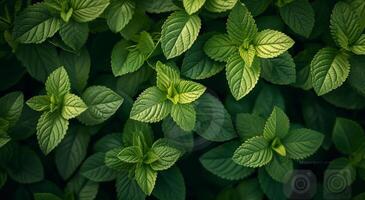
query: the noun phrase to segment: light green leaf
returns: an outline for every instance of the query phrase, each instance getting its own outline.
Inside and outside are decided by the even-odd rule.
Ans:
[[[117,156],[121,161],[128,163],[135,163],[142,162],[143,160],[143,153],[140,147],[136,146],[131,146],[129,147],[123,148],[122,151],[119,152]]]
[[[258,136],[262,135],[264,128],[265,124],[265,120],[259,116],[252,114],[244,113],[240,113],[236,115],[236,126],[237,132],[241,139],[244,141],[255,136]]]
[[[275,58],[267,59],[260,59],[261,66],[262,70],[261,74],[264,79],[274,84],[285,85],[293,83],[296,81],[296,66],[292,57],[289,53],[286,52],[282,54]]]
[[[238,0],[206,0],[205,7],[208,11],[213,12],[224,12],[233,8],[236,4]]]
[[[289,159],[278,155],[274,155],[272,160],[269,164],[265,166],[266,172],[275,180],[279,182],[286,183],[291,176],[293,172],[293,164],[292,160]]]
[[[129,119],[128,119],[126,123],[124,125],[122,138],[124,146],[133,146],[133,141],[136,136],[141,137],[141,139],[145,142],[149,149],[152,145],[154,140],[153,133],[152,129],[149,124],[144,123],[137,121]]]
[[[265,124],[264,130],[263,133],[264,138],[268,140],[272,140],[276,137],[283,138],[285,138],[288,133],[290,124],[287,115],[280,108],[275,106],[271,114],[267,120]]]
[[[342,85],[347,78],[350,70],[349,55],[345,52],[332,48],[323,48],[316,54],[311,63],[311,72],[312,84],[315,90],[318,95],[322,95],[327,93],[337,88]]]
[[[122,30],[130,21],[131,20],[134,13],[135,7],[135,2],[131,0],[123,0],[121,1],[111,1],[111,3],[107,11],[107,23],[110,29],[114,32],[118,32]]]
[[[145,199],[145,195],[141,189],[140,188],[136,181],[133,177],[129,177],[127,173],[121,173],[120,176],[118,176],[115,183],[118,200],[143,200]]]
[[[349,50],[349,46],[351,46],[354,42],[358,40],[362,32],[360,28],[360,23],[359,25],[360,20],[356,14],[347,3],[343,2],[337,2],[332,12],[330,23],[330,28],[332,36],[340,47]]]
[[[46,112],[42,114],[38,121],[37,126],[37,135],[38,143],[43,153],[46,154],[50,153],[55,147],[59,144],[66,134],[68,127],[69,122],[61,116],[61,114],[55,111],[56,112]]]
[[[228,36],[234,41],[239,44],[251,42],[255,37],[258,31],[257,27],[253,18],[251,14],[244,4],[240,3],[237,3],[230,13],[227,20],[227,28]]]
[[[359,124],[354,121],[348,119],[342,118],[337,118],[334,126],[332,134],[332,138],[333,142],[338,150],[345,154],[349,155],[356,152],[365,142],[365,137],[364,132],[362,128]]]
[[[105,165],[104,161],[105,157],[105,153],[100,152],[95,154],[94,154],[87,158],[82,165],[80,169],[80,173],[85,177],[93,181],[98,182],[110,181],[114,179],[115,179],[116,175],[115,171],[114,171]]]
[[[88,24],[86,23],[78,23],[72,20],[67,23],[64,23],[61,27],[59,33],[61,37],[63,42],[74,50],[79,50],[86,42],[88,38],[89,31]]]
[[[247,66],[250,67],[252,64],[254,60],[256,55],[256,51],[254,47],[252,46],[254,45],[249,45],[249,47],[248,48],[244,48],[240,47],[239,49],[239,53],[241,57],[244,61]]]
[[[121,71],[117,74],[119,75],[122,75],[133,72],[137,71],[144,63],[146,59],[146,56],[141,53],[138,48],[134,48],[130,49],[126,58],[123,64],[118,71]]]
[[[158,174],[158,178],[154,189],[152,195],[156,197],[161,200],[169,200],[173,199],[178,200],[185,200],[186,198],[186,191],[184,179],[184,178],[178,167],[173,167],[165,171],[163,171]]]
[[[166,94],[164,93],[156,87],[150,87],[140,94],[140,95],[134,103],[130,114],[130,118],[138,121],[147,122],[157,122],[161,120],[167,116],[170,113],[172,106],[171,102],[167,100]]]
[[[90,136],[87,129],[81,126],[71,126],[69,132],[70,132],[62,141],[55,151],[55,162],[59,173],[64,180],[68,179],[75,171],[84,159],[87,153],[87,149],[90,138]]]
[[[68,76],[67,72],[64,67],[59,67],[50,74],[47,79],[45,85],[47,93],[48,96],[61,97],[70,91],[71,87],[70,81]]]
[[[179,150],[172,147],[168,145],[165,141],[161,140],[157,140],[152,146],[151,150],[160,158],[158,160],[150,164],[151,168],[156,171],[160,171],[165,170],[173,166],[178,159],[180,157],[181,153]]]
[[[206,88],[204,85],[195,82],[183,80],[179,82],[176,88],[177,91],[179,96],[179,101],[177,101],[181,104],[187,104],[195,101],[205,92]]]
[[[123,150],[123,147],[120,147],[119,145],[119,147],[111,149],[105,153],[105,157],[104,162],[107,167],[119,173],[123,172],[127,172],[129,170],[133,169],[134,165],[135,165],[134,163],[130,163],[124,162],[118,158],[118,154]],[[117,178],[119,177],[118,175]]]
[[[20,117],[22,113],[24,101],[24,97],[22,93],[20,92],[12,92],[5,95],[0,98],[0,118],[2,118],[7,121],[8,125],[8,127],[13,127],[16,123]]]
[[[256,52],[258,57],[265,58],[273,58],[278,56],[282,54],[289,49],[294,45],[294,41],[289,37],[283,33],[281,32],[267,29],[258,33],[255,37],[253,42],[255,46]]]
[[[155,44],[152,37],[148,32],[144,31],[140,33],[137,45],[136,46],[139,51],[146,57],[144,58],[148,58],[152,52],[153,52],[155,48]]]
[[[303,159],[313,154],[318,150],[321,145],[324,138],[324,136],[320,133],[309,129],[299,128],[300,129],[295,129],[290,131],[287,137],[282,140],[283,145],[285,146],[286,152],[288,157],[294,159]]]
[[[232,160],[232,156],[235,150],[239,147],[240,143],[237,141],[231,141],[233,142],[228,142],[214,148],[210,150],[201,156],[199,160],[205,169],[218,176],[224,179],[233,180],[239,180],[244,178],[248,176],[254,172],[254,170],[250,168],[247,168],[237,164]]]
[[[281,17],[286,24],[296,33],[307,38],[309,37],[311,33],[314,26],[315,20],[315,15],[314,10],[308,0],[296,0],[289,3],[287,4],[282,7],[279,8],[280,14]]]
[[[180,75],[178,71],[174,68],[170,66],[164,64],[158,61],[156,64],[157,79],[157,83],[156,84],[159,89],[165,91],[167,91],[169,87],[173,84],[177,84],[180,79]]]
[[[62,111],[62,117],[68,120],[69,119],[74,118],[78,116],[82,113],[87,109],[87,107],[81,98],[73,94],[66,94],[64,97]]]
[[[165,22],[162,27],[161,38],[161,45],[163,52],[167,59],[171,59],[172,58],[180,55],[190,48],[194,42],[197,38],[201,27],[201,23],[200,18],[196,15],[189,15],[183,11],[176,11],[169,16]]]
[[[82,98],[87,106],[89,108],[78,117],[81,122],[87,125],[94,125],[99,124],[105,121],[112,116],[116,112],[123,102],[124,99],[116,93],[110,89],[106,87],[102,86],[92,86],[87,88],[83,94]]]
[[[191,104],[176,104],[172,106],[171,115],[171,116],[176,123],[184,130],[186,131],[190,131],[194,129],[196,121],[196,112],[193,105]]]
[[[238,148],[236,150],[233,155],[233,161],[240,165],[247,167],[252,167],[254,168],[263,166],[267,164],[272,160],[273,154],[269,144],[264,137],[260,136],[256,136],[256,137],[251,138],[246,141]]]
[[[238,50],[238,45],[231,41],[231,40],[227,34],[215,34],[209,39],[207,41],[204,46],[204,52],[212,59],[216,61],[227,62],[227,61],[231,54]]]
[[[205,1],[206,0],[183,0],[183,5],[185,9],[186,12],[190,15],[194,14],[196,12],[204,5]]]
[[[153,170],[150,166],[146,165],[139,165],[135,170],[135,179],[138,184],[142,190],[146,195],[150,195],[152,192],[155,186],[155,184],[157,177],[157,172]]]
[[[365,34],[362,34],[359,38],[351,47],[352,48],[350,48],[352,52],[358,55],[365,55]]]
[[[20,15],[16,17],[14,24],[14,28],[13,37],[22,43],[41,43],[48,38],[53,36],[59,29],[61,24],[61,20],[51,15],[50,11],[47,8],[44,3],[37,3],[26,8]]]
[[[232,94],[235,98],[237,100],[241,99],[242,98],[250,92],[255,86],[259,78],[260,72],[260,68],[258,60],[254,60],[254,63],[249,67],[245,64],[244,60],[237,54],[239,53],[232,54],[228,61],[226,67],[226,77],[228,81],[228,84]]]
[[[80,22],[86,22],[94,20],[96,18],[103,13],[103,12],[109,4],[109,0],[70,0],[71,7],[73,8],[73,13],[72,17],[75,21]]]

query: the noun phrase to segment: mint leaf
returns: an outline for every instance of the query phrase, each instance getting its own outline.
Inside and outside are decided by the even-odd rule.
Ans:
[[[275,106],[270,116],[266,122],[264,128],[263,135],[266,140],[272,140],[276,137],[281,138],[285,138],[287,135],[289,131],[289,127],[290,125],[289,120],[287,116],[280,108]]]
[[[196,119],[196,113],[193,105],[189,104],[177,104],[172,106],[171,115],[171,116],[176,123],[184,130],[187,131],[191,131],[195,127]]]
[[[162,63],[158,61],[156,64],[157,79],[157,83],[156,84],[159,89],[165,91],[167,91],[170,86],[176,84],[180,80],[180,76],[179,71],[178,71],[172,67],[169,66]]]
[[[208,11],[213,12],[218,12],[218,13],[226,11],[231,9],[236,5],[237,1],[238,0],[206,0],[205,7]]]
[[[96,18],[103,13],[103,12],[109,4],[109,0],[70,0],[71,7],[73,8],[73,13],[72,17],[75,21],[80,22],[88,22],[95,19]]]
[[[186,190],[185,185],[184,178],[178,167],[173,167],[165,171],[163,171],[158,174],[158,178],[154,189],[152,194],[159,199],[164,200],[174,199],[178,200],[182,200],[186,199]]]
[[[178,103],[183,104],[187,104],[195,101],[205,92],[206,88],[206,87],[198,83],[197,83],[190,81],[181,80],[178,84],[176,88],[179,98]]]
[[[266,172],[275,180],[279,182],[286,183],[287,183],[293,172],[293,164],[292,160],[288,159],[284,157],[278,156],[280,155],[275,155],[270,163],[267,165],[265,167]]]
[[[312,84],[314,89],[318,95],[322,95],[327,93],[337,88],[342,85],[347,78],[350,70],[349,55],[345,52],[332,48],[323,48],[316,54],[311,63],[311,72]]]
[[[105,154],[105,153],[100,152],[95,154],[94,154],[87,158],[82,165],[80,169],[80,173],[85,177],[93,181],[97,182],[110,181],[114,179],[116,175],[116,173],[111,169],[106,166],[104,162]]]
[[[255,37],[253,41],[256,51],[258,57],[265,58],[273,58],[278,56],[282,54],[294,45],[294,41],[289,37],[283,33],[276,31],[267,29],[258,33]]]
[[[129,163],[137,163],[143,161],[143,153],[140,147],[136,146],[131,146],[129,147],[123,148],[122,151],[119,152],[117,156],[119,157],[117,158],[124,162]]]
[[[157,177],[157,172],[153,170],[150,166],[146,165],[139,165],[135,170],[135,179],[139,186],[146,195],[150,195],[155,186],[155,184]]]
[[[267,164],[272,160],[273,154],[269,144],[264,137],[260,136],[256,136],[256,137],[251,138],[244,142],[241,146],[237,148],[232,157],[233,161],[240,165],[242,165],[246,167],[252,167],[254,168],[263,166]]]
[[[325,172],[324,171],[324,176],[329,178],[335,174],[343,177],[344,181],[343,183],[347,186],[351,186],[351,185],[356,179],[356,169],[354,165],[352,164],[350,160],[344,157],[340,157],[330,162]],[[329,188],[327,187],[332,187],[329,185],[325,185],[325,190]],[[330,184],[329,180],[328,183],[326,180],[325,184]],[[329,179],[324,179],[327,180]]]
[[[69,119],[74,118],[78,116],[82,113],[87,109],[87,107],[81,98],[73,94],[67,94],[64,96],[63,103],[62,111],[61,113],[62,117],[68,120]]]
[[[356,152],[364,144],[365,140],[364,132],[362,128],[359,124],[354,121],[348,119],[342,118],[337,118],[334,126],[332,134],[332,138],[333,142],[338,150],[345,154],[351,154]]]
[[[52,15],[47,8],[44,3],[38,3],[33,5],[26,8],[15,20],[14,25],[13,37],[22,43],[40,43],[44,42],[47,38],[52,37],[59,29],[61,25],[61,20],[53,16]]]
[[[137,183],[133,178],[128,176],[129,175],[125,173],[121,173],[121,175],[117,177],[115,185],[118,199],[122,200],[126,199],[135,200],[143,200],[145,199],[145,195]]]
[[[186,13],[182,11],[176,11],[169,16],[165,22],[162,27],[161,38],[161,45],[163,52],[167,59],[171,59],[172,58],[180,55],[191,47],[198,36],[199,30],[200,32],[201,22],[200,18],[196,15],[192,15],[190,16]]]
[[[217,35],[213,35],[209,40],[208,39],[204,46],[204,52],[212,59],[216,61],[226,62],[228,59],[232,54],[233,53],[238,50],[238,45],[231,41],[231,40],[227,34],[215,34]]]
[[[89,33],[89,29],[87,24],[85,23],[78,23],[73,21],[69,21],[69,22],[62,25],[60,29],[59,33],[63,41],[70,47],[75,50],[79,50],[86,42],[88,38]]]
[[[359,38],[351,47],[352,48],[350,48],[352,52],[358,55],[365,55],[365,34],[362,34]]]
[[[12,92],[5,95],[0,98],[0,118],[1,118],[7,121],[8,127],[13,127],[16,123],[20,117],[22,113],[24,101],[24,97],[23,93],[19,92]]]
[[[151,168],[156,171],[166,170],[167,169],[174,165],[176,161],[177,161],[181,154],[181,152],[179,150],[172,147],[168,145],[165,141],[161,140],[157,140],[152,146],[151,150],[160,158],[158,160],[150,164]]]
[[[246,140],[252,138],[252,137],[262,135],[264,128],[265,124],[265,120],[259,116],[252,114],[244,113],[240,113],[236,115],[236,126],[237,132],[241,139],[245,141]]]
[[[35,193],[34,195],[34,199],[37,200],[45,200],[43,199],[52,200],[62,200],[61,198],[51,193]]]
[[[259,78],[260,72],[260,68],[259,64],[257,60],[256,59],[252,65],[253,66],[247,66],[243,59],[236,53],[232,55],[229,57],[226,67],[226,76],[230,90],[235,99],[238,100],[242,98],[250,92],[255,86]]]
[[[283,145],[285,146],[286,152],[288,157],[294,159],[303,159],[313,154],[318,150],[321,145],[324,138],[324,136],[320,133],[312,130],[301,128],[299,129],[295,129],[290,131],[287,137],[282,140]]]
[[[94,125],[99,124],[105,121],[111,117],[116,112],[123,102],[124,99],[116,93],[110,89],[106,87],[102,86],[92,86],[87,88],[83,94],[82,98],[87,106],[88,109],[81,114],[78,118],[81,122],[87,125]]]
[[[77,174],[77,175],[70,180],[66,186],[65,191],[69,193],[71,193],[75,195],[75,198],[82,199],[94,199],[96,196],[98,192],[99,184],[95,182],[83,177],[83,176]]]
[[[289,53],[286,52],[282,54],[275,58],[267,59],[260,59],[260,62],[262,70],[261,76],[266,80],[274,84],[283,85],[285,85],[293,83],[296,81],[296,66],[292,57]]]
[[[135,2],[131,0],[124,0],[120,1],[111,1],[109,8],[107,10],[107,23],[110,29],[114,32],[118,32],[122,30],[130,21],[131,20],[133,15],[134,15],[135,6]]]
[[[47,94],[50,98],[51,96],[58,97],[62,98],[66,93],[69,93],[71,86],[69,78],[67,72],[64,67],[60,67],[52,72],[48,77],[45,84],[47,93]]]
[[[204,4],[206,0],[183,0],[183,5],[186,11],[189,15],[191,15],[198,11]]]

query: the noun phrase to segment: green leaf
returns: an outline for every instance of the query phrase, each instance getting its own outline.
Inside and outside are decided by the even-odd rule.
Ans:
[[[313,154],[318,150],[321,145],[324,138],[324,136],[320,133],[309,129],[299,128],[300,129],[295,129],[290,131],[287,137],[282,140],[283,145],[285,146],[286,152],[288,157],[294,159],[303,159]]]
[[[134,15],[135,6],[135,2],[131,0],[124,0],[120,1],[111,1],[111,3],[107,10],[107,23],[110,29],[114,32],[118,32],[122,30],[130,21],[131,20],[133,15]]]
[[[204,46],[204,52],[212,59],[216,61],[227,62],[231,54],[238,50],[238,45],[231,41],[231,40],[227,34],[215,34],[209,39],[207,41]]]
[[[102,86],[92,86],[87,88],[83,94],[82,98],[87,106],[89,108],[78,117],[81,122],[87,125],[94,125],[102,123],[111,117],[116,112],[123,102],[124,99],[116,93],[110,89],[106,87]]]
[[[156,64],[157,79],[157,83],[156,84],[159,89],[163,91],[167,91],[170,86],[178,83],[180,79],[180,76],[179,71],[172,67],[164,64],[158,61]]]
[[[30,99],[26,101],[26,104],[32,109],[39,112],[44,111],[46,111],[50,109],[50,103],[51,105],[50,98],[46,95],[43,95],[39,96],[35,96]]]
[[[365,77],[365,67],[364,69],[363,64],[365,61],[365,56],[351,56],[350,60],[351,68],[351,72],[348,79],[349,81],[349,85],[353,88],[360,94],[364,96],[365,96],[365,82],[363,81],[363,77]]]
[[[282,54],[289,49],[294,45],[294,41],[289,37],[283,33],[281,32],[267,29],[258,33],[255,37],[253,41],[256,51],[258,57],[265,58],[273,58],[278,56]]]
[[[206,0],[205,7],[208,11],[213,12],[224,12],[231,9],[236,5],[237,1],[238,0]]]
[[[171,116],[176,123],[184,130],[186,131],[190,131],[194,129],[196,121],[196,112],[193,105],[189,104],[177,104],[172,106],[171,115]]]
[[[119,148],[123,146],[122,139],[122,137],[120,133],[112,133],[106,135],[97,141],[95,143],[93,147],[95,153],[96,152],[103,152],[105,153],[115,148]]]
[[[43,153],[46,154],[50,153],[55,147],[59,144],[66,134],[68,127],[69,122],[61,116],[61,114],[57,112],[46,112],[41,115],[41,116],[38,121],[37,126],[37,135],[38,143]]]
[[[165,142],[161,140],[157,140],[153,145],[151,149],[159,158],[158,160],[150,164],[151,168],[156,171],[160,171],[165,170],[169,168],[173,165],[174,165],[176,161],[177,161],[181,154],[181,152],[177,149],[174,148],[170,146]]]
[[[87,107],[81,98],[73,94],[66,94],[64,97],[62,111],[61,116],[62,114],[62,117],[68,120],[69,119],[74,118],[78,116],[82,113],[87,109]]]
[[[270,163],[267,165],[265,167],[266,172],[275,180],[279,182],[286,183],[291,176],[293,172],[293,164],[292,160],[288,159],[289,158],[282,157],[278,155],[275,155]]]
[[[354,42],[358,40],[362,32],[359,22],[360,20],[356,14],[347,3],[343,2],[337,2],[332,12],[330,23],[330,28],[332,36],[340,47],[349,50],[349,46],[351,46]]]
[[[194,131],[204,138],[210,141],[214,141],[219,142],[230,140],[237,137],[236,133],[234,129],[230,115],[222,103],[215,97],[205,92],[196,102],[196,107],[195,105],[197,122]]]
[[[78,175],[77,175],[69,181],[67,185],[65,191],[68,192],[75,194],[75,198],[79,199],[80,200],[90,200],[95,199],[96,196],[98,192],[99,184],[90,180],[87,179],[82,176]]]
[[[264,195],[261,189],[258,181],[257,178],[249,178],[251,179],[246,179],[242,181],[237,185],[236,189],[239,194],[240,198],[240,199],[255,200],[262,200],[264,196]]]
[[[358,55],[365,55],[365,34],[362,34],[359,38],[351,47],[352,48],[350,48],[352,52]]]
[[[98,182],[110,181],[116,178],[116,174],[113,170],[106,166],[104,162],[105,154],[105,153],[100,152],[95,154],[94,154],[87,158],[82,165],[80,169],[80,173],[85,177],[93,181]]]
[[[349,55],[345,52],[332,48],[323,48],[316,54],[311,63],[311,72],[312,84],[315,90],[318,95],[322,95],[327,93],[337,88],[342,85],[347,78],[350,70]]]
[[[230,38],[237,43],[241,44],[244,43],[251,42],[255,37],[258,31],[257,27],[253,18],[251,14],[244,4],[240,3],[237,3],[230,13],[227,20],[227,30],[229,38]]]
[[[152,191],[154,188],[157,177],[157,172],[153,170],[150,166],[146,165],[141,165],[137,167],[135,171],[135,177],[136,181],[142,190],[146,195],[150,195],[152,192]]]
[[[85,157],[87,153],[87,149],[90,138],[90,136],[87,129],[83,127],[79,126],[71,126],[69,132],[70,132],[64,139],[56,149],[55,152],[55,162],[59,173],[64,180],[68,179],[74,173]]]
[[[104,162],[107,167],[119,173],[126,172],[129,170],[133,169],[133,168],[135,164],[124,162],[118,158],[118,154],[123,150],[123,147],[118,147],[110,150],[105,153],[105,157]],[[118,177],[120,175],[117,175],[117,179]]]
[[[258,174],[258,178],[260,185],[260,187],[264,194],[271,197],[272,200],[283,200],[287,199],[288,194],[284,194],[284,191],[283,184],[274,180],[266,171],[265,169],[259,169]]]
[[[22,113],[24,101],[24,97],[22,93],[20,92],[12,92],[5,95],[0,98],[0,117],[7,121],[9,127],[13,127],[16,123],[20,117]]]
[[[180,168],[174,167],[171,168],[165,171],[159,173],[157,181],[154,189],[152,194],[156,197],[161,200],[169,200],[171,199],[182,200],[186,199],[186,191],[185,187],[184,178],[182,174],[179,169]]]
[[[204,168],[223,179],[234,180],[239,180],[244,178],[248,176],[255,171],[251,168],[247,168],[237,164],[232,160],[232,156],[234,152],[241,144],[237,141],[231,141],[233,142],[228,142],[214,148],[210,150],[204,154],[199,159]]]
[[[132,146],[134,145],[133,141],[136,136],[141,137],[148,147],[148,148],[152,146],[154,140],[153,133],[152,129],[149,124],[144,123],[137,121],[129,119],[128,119],[124,126],[122,139],[125,146]]]
[[[180,55],[190,48],[194,42],[197,38],[200,30],[201,24],[200,18],[196,15],[191,15],[191,16],[186,13],[182,11],[176,11],[169,16],[165,22],[162,27],[161,38],[161,45],[163,52],[167,59],[171,59],[172,58]]]
[[[164,137],[172,147],[174,147],[182,152],[189,152],[193,149],[194,143],[193,134],[190,132],[185,131],[178,126],[173,120],[171,117],[168,117],[162,121],[162,130],[164,134]]]
[[[267,59],[260,59],[261,69],[262,67],[262,72],[261,74],[264,79],[274,84],[285,85],[293,83],[296,81],[296,66],[292,57],[288,52],[282,54],[275,58]]]
[[[254,106],[252,112],[255,114],[264,118],[268,118],[272,112],[275,106],[285,110],[285,103],[284,98],[281,92],[277,87],[270,85],[265,85],[259,93],[254,103]]]
[[[269,144],[264,137],[260,136],[256,136],[256,137],[251,138],[244,142],[241,146],[237,148],[232,157],[233,161],[240,165],[247,167],[252,167],[254,168],[263,166],[267,164],[272,160],[273,154]]]
[[[334,126],[332,134],[332,138],[333,142],[338,150],[345,154],[349,155],[356,152],[364,144],[365,140],[364,131],[360,125],[356,122],[348,119],[342,118],[337,118]]]
[[[351,185],[356,179],[356,169],[353,165],[350,160],[344,157],[340,157],[330,162],[327,168],[324,172],[324,185],[325,189],[332,189],[328,187],[333,187],[332,183],[331,178],[334,178],[334,176],[340,176],[342,183],[340,184],[344,184],[347,186],[351,186]]]
[[[11,139],[6,132],[0,129],[0,148],[7,144]],[[1,189],[1,185],[0,183],[0,187]]]
[[[72,17],[75,21],[80,22],[88,22],[93,20],[103,13],[103,12],[109,4],[109,0],[70,0],[71,7],[73,8],[73,13]]]
[[[34,193],[34,200],[62,200],[61,198],[54,194],[50,193]]]
[[[134,179],[128,176],[128,174],[124,173],[121,174],[121,175],[117,177],[115,185],[116,187],[116,189],[118,200],[143,200],[145,199],[145,195],[137,183]]]
[[[244,113],[240,113],[236,115],[236,126],[237,132],[241,139],[244,141],[253,137],[262,135],[264,128],[265,124],[265,120],[259,116],[252,114]]]
[[[205,92],[206,88],[204,85],[190,81],[187,81],[183,80],[179,82],[176,88],[177,92],[178,92],[179,98],[178,103],[182,104],[186,104],[191,103],[195,101]]]
[[[206,0],[183,0],[183,5],[185,9],[186,12],[190,15],[191,15],[198,11],[204,4]]]
[[[71,86],[69,78],[67,72],[64,67],[59,67],[50,74],[47,79],[45,85],[47,93],[48,96],[61,97],[61,98],[67,93],[69,93]]]
[[[296,0],[289,3],[287,4],[282,7],[279,8],[280,14],[281,17],[286,24],[296,33],[307,38],[311,35],[314,26],[315,20],[315,15],[314,10],[308,0]]]
[[[53,16],[45,5],[44,3],[38,3],[28,7],[19,15],[16,18],[14,25],[13,37],[22,43],[41,43],[48,38],[53,36],[59,29],[61,24],[61,20]]]
[[[167,100],[166,94],[164,93],[156,87],[150,87],[140,94],[136,101],[134,103],[130,114],[130,118],[138,121],[147,122],[157,122],[161,120],[167,116],[170,113],[172,106],[171,102]]]
[[[128,163],[137,163],[143,161],[143,153],[140,147],[136,146],[132,146],[124,148],[119,152],[117,156],[121,161]]]
[[[228,81],[228,84],[232,94],[235,98],[237,100],[238,100],[242,98],[248,94],[255,86],[259,78],[260,72],[260,68],[258,60],[254,60],[252,66],[247,66],[242,58],[236,53],[232,55],[231,55],[227,63],[226,68],[226,77]]]
[[[88,38],[89,32],[88,24],[86,23],[78,23],[72,20],[67,23],[63,24],[60,29],[59,33],[61,37],[63,42],[74,50],[79,50],[86,42]]]
[[[266,121],[263,133],[264,138],[268,140],[272,140],[276,137],[281,138],[285,138],[287,135],[289,131],[289,127],[290,125],[289,120],[286,114],[280,108],[275,106],[270,116]]]

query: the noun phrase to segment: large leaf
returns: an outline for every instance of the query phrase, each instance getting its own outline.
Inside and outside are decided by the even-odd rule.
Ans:
[[[70,47],[75,50],[78,50],[84,45],[88,38],[89,30],[88,25],[85,23],[79,23],[72,21],[67,22],[69,23],[64,24],[61,28],[59,33],[63,41]]]
[[[115,171],[114,171],[105,165],[104,161],[105,155],[105,153],[100,152],[95,154],[94,154],[85,160],[80,169],[80,173],[85,177],[93,181],[98,182],[109,181],[113,180],[116,176],[116,175]]]
[[[107,14],[107,23],[109,27],[112,31],[117,32],[121,31],[129,22],[131,20],[134,13],[135,6],[135,2],[131,0],[124,0],[120,1],[111,1],[111,3],[108,9]]]
[[[158,174],[157,182],[152,194],[156,197],[161,200],[169,200],[171,199],[182,200],[186,199],[186,192],[184,178],[182,174],[179,169],[180,168],[174,167],[171,168]]]
[[[207,55],[212,59],[217,61],[226,62],[230,56],[230,55],[236,51],[238,51],[238,45],[231,41],[231,40],[227,34],[217,34],[212,36],[209,40],[207,40],[204,46],[204,50]]]
[[[337,118],[335,124],[334,129],[333,127],[332,138],[333,142],[338,150],[345,154],[351,154],[356,152],[364,144],[365,140],[364,132],[361,126],[356,122],[348,119],[342,118]]]
[[[145,194],[149,195],[151,194],[156,182],[157,176],[157,172],[153,170],[150,166],[146,165],[142,165],[138,167],[137,167],[135,171],[135,179],[138,184],[142,190]]]
[[[116,184],[116,189],[118,200],[143,200],[145,199],[145,195],[141,189],[140,188],[136,181],[132,178],[126,173],[122,173],[117,177],[116,181],[115,186]]]
[[[260,59],[261,66],[262,70],[261,74],[264,79],[274,84],[284,85],[294,83],[296,80],[296,66],[293,60],[293,59],[289,53],[284,53],[275,58],[267,59]]]
[[[201,24],[200,18],[196,15],[189,15],[183,11],[176,11],[169,16],[165,22],[162,27],[161,38],[161,45],[164,55],[169,59],[178,56],[187,50],[192,46],[194,42],[197,38],[200,30]]]
[[[315,90],[318,95],[322,95],[327,93],[337,88],[342,85],[347,78],[349,74],[350,69],[350,65],[347,53],[333,48],[323,48],[316,54],[311,63],[311,72],[312,84]]]
[[[257,136],[262,135],[264,128],[265,124],[265,120],[259,116],[252,114],[244,113],[240,113],[236,115],[236,126],[237,132],[241,139],[244,141],[255,136]]]
[[[80,22],[87,22],[93,20],[99,16],[101,14],[102,14],[105,9],[109,4],[109,0],[70,0],[71,7],[73,8],[73,12],[72,17],[75,21]]]
[[[89,108],[78,117],[81,122],[87,125],[94,125],[99,124],[105,121],[109,118],[116,112],[123,102],[123,98],[109,88],[102,86],[92,86],[87,88],[83,94],[82,98],[87,106]]]

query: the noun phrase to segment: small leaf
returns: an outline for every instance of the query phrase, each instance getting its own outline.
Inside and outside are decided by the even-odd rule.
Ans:
[[[154,170],[158,171],[165,170],[169,168],[173,165],[174,165],[176,161],[177,161],[181,154],[181,152],[179,150],[169,146],[168,144],[161,140],[157,140],[153,145],[151,149],[159,158],[158,160],[150,164],[151,168]]]
[[[116,176],[115,172],[111,169],[106,166],[104,162],[105,154],[105,153],[100,152],[95,154],[94,154],[87,158],[82,165],[80,169],[80,173],[85,177],[93,181],[98,182],[109,181],[113,180]]]
[[[242,165],[246,167],[252,167],[254,168],[263,166],[267,164],[272,160],[273,154],[269,144],[264,137],[260,136],[256,136],[246,141],[238,148],[236,150],[233,155],[233,161],[240,165]]]
[[[365,55],[365,34],[362,34],[359,38],[351,47],[351,51],[356,54],[359,55]]]
[[[224,12],[233,8],[236,4],[238,0],[206,0],[205,7],[208,11],[212,12],[216,12],[221,13],[219,12]]]
[[[180,75],[178,71],[172,67],[169,66],[162,63],[158,61],[156,64],[157,79],[157,83],[156,84],[159,89],[165,91],[167,91],[170,86],[177,83],[180,79]]]
[[[266,122],[265,125],[263,133],[264,138],[268,140],[268,141],[272,140],[276,137],[281,138],[285,138],[288,133],[290,124],[287,116],[280,108],[275,106],[270,116]]]
[[[103,12],[109,4],[109,0],[70,0],[71,7],[73,8],[73,13],[72,17],[75,21],[80,22],[88,22],[93,20],[103,13]]]
[[[117,155],[120,160],[127,163],[137,163],[143,161],[143,153],[140,147],[136,146],[131,146],[129,147],[123,148],[122,151],[119,152],[118,155]]]
[[[13,127],[21,116],[23,108],[24,100],[24,98],[23,93],[19,92],[12,92],[5,95],[0,98],[0,118],[2,118],[7,121],[8,127]]]
[[[193,105],[189,104],[177,104],[172,106],[171,115],[171,116],[176,123],[184,130],[187,131],[191,131],[195,127],[196,119],[196,113]]]
[[[48,96],[63,97],[63,95],[64,95],[70,91],[71,87],[70,81],[68,76],[67,72],[64,67],[60,67],[55,70],[49,75],[45,84],[47,93]]]
[[[338,150],[345,154],[349,155],[356,152],[365,143],[365,139],[364,132],[361,126],[356,122],[348,119],[342,118],[337,118],[334,126],[332,134],[332,138],[333,142]]]
[[[205,86],[195,82],[182,80],[182,81],[179,82],[176,88],[177,91],[179,96],[179,101],[177,101],[181,104],[187,104],[195,101],[205,92],[206,88]]]
[[[108,9],[107,14],[107,23],[110,29],[114,32],[118,32],[122,30],[130,21],[131,20],[134,13],[135,7],[135,2],[131,0],[124,0],[120,1],[111,1],[111,3]]]
[[[73,94],[66,94],[64,97],[62,111],[62,117],[68,120],[69,119],[74,118],[78,116],[82,113],[87,109],[87,107],[80,97],[77,96]]]
[[[155,184],[157,177],[157,172],[153,170],[150,166],[146,165],[142,165],[138,167],[137,167],[135,171],[135,179],[138,184],[142,190],[146,195],[150,195],[152,192],[155,186]]]
[[[212,59],[216,61],[227,62],[227,61],[231,55],[233,53],[238,50],[238,45],[232,42],[228,35],[226,34],[215,34],[209,39],[207,41],[204,46],[204,52]]]
[[[183,5],[186,11],[189,15],[191,15],[198,11],[204,4],[206,0],[183,0]]]

